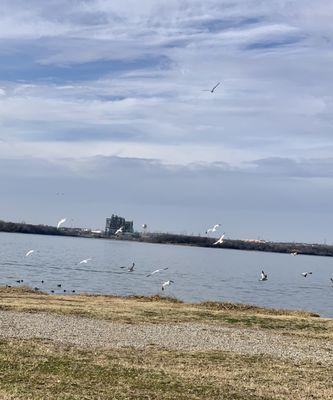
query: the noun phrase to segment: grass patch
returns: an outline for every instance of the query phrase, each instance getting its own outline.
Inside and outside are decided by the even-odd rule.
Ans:
[[[144,350],[123,349],[115,350],[85,350],[38,341],[1,340],[0,345],[0,399],[22,399],[26,400],[59,399],[80,399],[101,400],[108,399],[126,400],[130,399],[141,400],[195,400],[199,399],[212,400],[247,400],[290,399],[297,400],[314,399],[329,400],[333,398],[333,388],[332,383],[333,367],[322,367],[318,364],[296,363],[259,356],[243,356],[226,352],[180,352],[160,350],[148,348]]]
[[[98,295],[51,295],[24,288],[0,288],[0,309],[5,310],[32,312],[44,312],[71,315],[75,315],[133,324],[142,323],[152,323],[197,322],[281,331],[295,335],[333,339],[333,319],[319,317],[315,314],[301,311],[273,310],[249,305],[228,303],[206,302],[195,304],[184,303],[173,298],[157,296],[146,297],[140,296],[122,297]]]

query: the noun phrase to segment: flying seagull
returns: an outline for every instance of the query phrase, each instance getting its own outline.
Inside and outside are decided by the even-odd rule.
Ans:
[[[128,268],[128,272],[133,272],[134,271],[135,263],[133,262],[131,267]],[[126,268],[128,267],[119,267],[122,269]]]
[[[149,277],[161,271],[166,270],[169,268],[167,267],[161,269],[157,269],[147,275],[147,277]]]
[[[115,233],[115,235],[117,235],[123,233],[123,229],[124,227],[123,226],[119,228]]]
[[[214,93],[215,89],[219,86],[221,82],[218,82],[212,89],[206,90],[202,90],[204,91],[208,91],[212,93]]]
[[[162,290],[164,291],[167,286],[170,286],[171,283],[174,283],[174,281],[170,280],[167,281],[162,284]]]
[[[267,274],[262,270],[261,274],[260,281],[264,281],[268,280],[268,274]]]
[[[308,275],[312,274],[312,272],[302,272],[301,275],[306,278]]]
[[[213,245],[222,244],[224,240],[225,233],[223,233],[221,237],[215,242],[214,241]]]
[[[66,218],[64,218],[60,220],[57,225],[57,229],[59,229],[61,225],[65,222],[66,222]]]
[[[34,252],[34,250],[30,250],[24,255],[27,257],[31,256]]]
[[[296,251],[289,253],[293,256],[297,256],[298,255],[297,251]]]
[[[206,235],[208,232],[215,232],[221,225],[222,224],[218,224],[214,225],[212,228],[208,228],[206,231]]]
[[[87,259],[85,259],[79,262],[79,264],[86,264],[93,259],[89,258]]]

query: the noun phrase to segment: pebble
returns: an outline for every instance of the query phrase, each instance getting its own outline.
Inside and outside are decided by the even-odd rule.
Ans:
[[[128,324],[76,316],[67,316],[44,313],[33,313],[6,311],[0,311],[0,338],[41,339],[82,347],[102,347],[111,348],[132,347],[140,349],[153,345],[158,348],[182,351],[197,351],[220,350],[249,355],[264,355],[297,361],[309,361],[333,366],[333,341],[321,339],[306,338],[283,334],[257,329],[213,325],[193,322],[165,324],[152,324],[148,323]]]

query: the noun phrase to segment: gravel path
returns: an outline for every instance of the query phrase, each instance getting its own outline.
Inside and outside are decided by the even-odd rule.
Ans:
[[[148,324],[139,324],[135,325],[105,321],[73,316],[63,316],[44,313],[33,314],[20,312],[0,311],[0,338],[16,338],[29,339],[36,338],[50,340],[60,343],[86,347],[104,347],[117,348],[130,346],[140,349],[151,345],[161,348],[176,350],[219,350],[230,351],[242,354],[261,354],[298,361],[306,361],[319,362],[326,365],[333,365],[333,342],[317,339],[308,339],[279,334],[263,330],[234,327],[221,327],[198,323]]]

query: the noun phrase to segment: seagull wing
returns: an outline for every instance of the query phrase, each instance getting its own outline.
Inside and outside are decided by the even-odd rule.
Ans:
[[[57,226],[58,229],[65,221],[66,223],[66,218],[61,219],[58,223]]]
[[[90,259],[85,259],[79,262],[79,264],[81,264],[85,263],[85,264],[89,262],[90,261],[92,260]]]
[[[158,270],[155,270],[146,276],[148,277],[157,273],[161,270],[160,269],[156,269]]]
[[[212,89],[213,92],[220,84],[220,82],[218,82]]]

